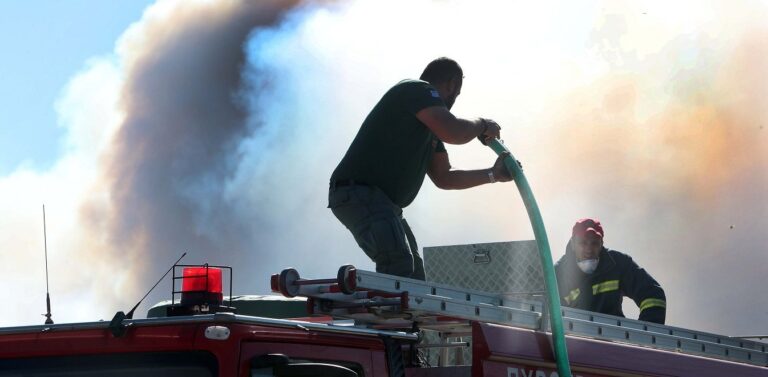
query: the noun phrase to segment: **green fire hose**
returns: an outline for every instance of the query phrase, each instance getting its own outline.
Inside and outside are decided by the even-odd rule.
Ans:
[[[555,357],[559,377],[571,377],[568,355],[565,340],[559,293],[551,255],[551,251],[541,215],[539,209],[526,178],[516,160],[507,148],[497,139],[488,141],[488,146],[499,155],[505,152],[510,154],[503,160],[507,170],[513,174],[515,182],[527,210],[537,243],[546,286],[549,306]]]

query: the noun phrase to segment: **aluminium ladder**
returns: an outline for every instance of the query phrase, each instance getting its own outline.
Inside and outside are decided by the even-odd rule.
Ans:
[[[477,291],[357,269],[350,265],[340,267],[336,278],[322,279],[303,279],[295,269],[290,268],[271,276],[271,289],[287,297],[306,296],[311,313],[355,320],[356,324],[382,329],[410,329],[415,323],[419,328],[437,331],[455,336],[467,336],[471,334],[470,320],[547,332],[543,311],[546,306],[540,301],[505,297],[498,294]],[[768,345],[765,343],[635,320],[565,307],[562,311],[565,332],[570,335],[613,341],[707,357],[712,357],[764,367],[768,366]]]

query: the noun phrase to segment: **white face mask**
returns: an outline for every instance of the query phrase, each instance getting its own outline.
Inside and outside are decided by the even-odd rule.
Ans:
[[[584,272],[584,273],[589,274],[593,273],[597,267],[599,262],[599,259],[589,259],[577,262],[578,267]]]

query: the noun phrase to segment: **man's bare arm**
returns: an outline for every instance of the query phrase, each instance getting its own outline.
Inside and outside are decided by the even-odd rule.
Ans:
[[[447,152],[434,152],[433,157],[427,172],[430,178],[438,188],[449,190],[453,190],[466,189],[488,183],[492,183],[489,172],[493,172],[494,182],[506,182],[512,180],[511,176],[503,165],[503,159],[506,155],[499,156],[492,168],[475,170],[452,170]]]
[[[500,138],[500,128],[498,124],[491,120],[480,118],[473,120],[469,120],[455,117],[445,106],[432,106],[423,109],[416,113],[416,117],[430,129],[441,141],[451,144],[465,144],[481,134],[487,137],[496,138]]]

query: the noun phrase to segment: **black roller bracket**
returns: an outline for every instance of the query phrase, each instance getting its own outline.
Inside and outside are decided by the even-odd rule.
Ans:
[[[127,317],[123,311],[118,311],[110,322],[109,327],[108,327],[111,332],[115,338],[119,338],[124,336],[127,331],[127,325],[124,324],[123,321]]]
[[[355,292],[356,286],[356,268],[352,265],[342,265],[338,271],[337,276],[337,281],[340,291],[345,294],[351,294]]]

